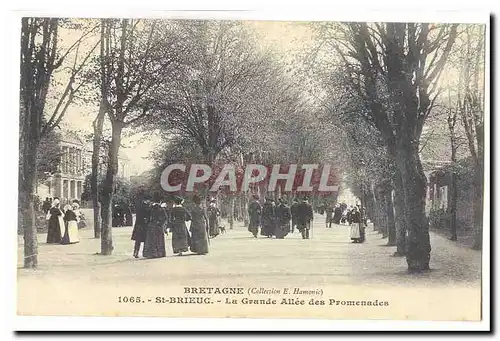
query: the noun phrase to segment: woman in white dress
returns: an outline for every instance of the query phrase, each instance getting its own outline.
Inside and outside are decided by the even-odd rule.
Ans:
[[[72,206],[68,205],[64,216],[64,220],[66,224],[65,232],[62,238],[61,244],[71,244],[79,242],[78,227],[77,222],[77,216],[74,210],[77,207],[74,205]]]
[[[362,226],[361,216],[359,211],[357,207],[354,207],[351,212],[350,217],[351,228],[350,233],[350,237],[353,243],[363,243],[364,241],[364,234],[362,229],[364,229],[364,226]]]

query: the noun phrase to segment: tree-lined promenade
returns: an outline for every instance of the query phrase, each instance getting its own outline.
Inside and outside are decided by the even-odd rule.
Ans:
[[[484,26],[478,25],[407,23],[308,23],[314,47],[297,55],[292,63],[277,51],[261,47],[255,32],[243,22],[147,20],[128,19],[68,20],[52,18],[23,18],[21,41],[21,98],[19,187],[24,239],[24,267],[38,267],[39,249],[36,232],[34,200],[40,156],[48,139],[62,121],[69,106],[81,99],[95,108],[91,188],[94,213],[94,237],[100,239],[100,255],[113,255],[112,207],[116,196],[118,156],[124,133],[139,132],[158,135],[162,143],[153,156],[156,164],[151,181],[141,189],[153,195],[164,195],[160,177],[166,166],[182,163],[226,164],[244,168],[247,164],[330,164],[339,169],[377,229],[383,232],[395,256],[405,256],[409,272],[425,272],[431,268],[431,244],[426,210],[427,180],[422,166],[421,155],[428,120],[433,117],[448,125],[452,164],[458,167],[458,147],[473,159],[475,248],[480,249],[482,240],[482,203],[484,87]],[[251,191],[221,197],[231,222],[238,203],[246,213]],[[102,182],[97,178],[102,145],[107,153],[106,170]],[[74,42],[63,41],[60,31],[71,32]],[[263,188],[256,191],[262,197],[274,195]],[[452,200],[451,213],[456,215],[456,200]],[[458,186],[455,180],[451,193],[453,199]],[[55,105],[46,105],[49,98],[55,100]],[[278,195],[294,196],[286,190]],[[208,196],[205,187],[198,194]],[[458,221],[452,218],[452,231]]]
[[[40,244],[40,265],[36,272],[21,269],[18,273],[19,296],[18,311],[24,314],[98,314],[112,315],[117,308],[123,314],[154,316],[178,316],[182,312],[196,312],[196,317],[208,314],[209,304],[118,304],[118,296],[165,297],[213,297],[218,295],[184,294],[184,287],[242,287],[246,291],[244,297],[253,300],[263,299],[273,295],[247,294],[249,288],[280,289],[323,290],[323,295],[290,295],[286,297],[303,299],[307,304],[295,310],[280,311],[280,316],[298,317],[308,311],[308,317],[345,317],[345,307],[309,309],[308,301],[313,297],[317,300],[338,299],[390,301],[390,309],[380,311],[394,314],[394,309],[400,306],[410,319],[417,317],[431,319],[442,310],[429,309],[429,306],[455,306],[449,312],[461,313],[461,318],[474,317],[479,311],[481,267],[481,253],[461,246],[431,232],[431,241],[435,247],[432,272],[424,276],[408,276],[402,268],[405,262],[404,258],[390,257],[391,252],[381,234],[371,229],[367,230],[365,244],[350,244],[348,225],[339,225],[325,229],[324,216],[316,214],[312,239],[303,240],[297,231],[283,240],[252,237],[242,223],[235,223],[234,229],[212,240],[210,252],[207,256],[177,256],[168,251],[167,257],[151,260],[133,258],[130,238],[131,227],[113,228],[115,250],[111,256],[105,258],[95,253],[101,242],[94,238],[92,228],[80,231],[81,242],[68,246]],[[218,312],[235,316],[263,313],[262,305],[257,312],[239,304],[237,311],[226,305],[218,306]],[[18,266],[22,268],[22,237],[20,239]],[[402,297],[412,290],[412,306]],[[358,310],[361,315],[378,313],[366,308]],[[395,296],[388,296],[387,287]],[[277,296],[278,301],[286,296]]]

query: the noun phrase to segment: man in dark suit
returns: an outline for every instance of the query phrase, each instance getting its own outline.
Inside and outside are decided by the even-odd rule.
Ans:
[[[313,219],[313,212],[312,205],[308,201],[306,196],[302,201],[297,207],[297,224],[298,228],[302,235],[302,239],[309,239],[310,232],[311,226]]]

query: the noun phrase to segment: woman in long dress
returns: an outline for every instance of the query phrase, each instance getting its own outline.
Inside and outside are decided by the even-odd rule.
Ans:
[[[183,200],[182,198],[176,197],[174,200],[174,204],[171,210],[171,214],[170,221],[172,236],[172,243],[173,253],[182,256],[182,253],[189,251],[190,240],[190,236],[186,225],[186,221],[190,221],[191,217],[190,213],[182,206]]]
[[[65,212],[64,216],[65,226],[65,232],[62,237],[61,244],[73,244],[79,242],[78,228],[77,221],[77,216],[75,212],[76,206],[72,206],[68,205]]]
[[[357,207],[354,207],[351,212],[349,216],[350,217],[349,222],[351,223],[351,227],[350,236],[353,243],[361,243],[364,241],[361,229],[362,229],[361,222],[361,216],[359,211],[358,211]]]
[[[192,252],[203,255],[209,253],[208,242],[208,223],[207,218],[203,209],[200,205],[201,203],[201,198],[198,196],[194,196],[192,201],[196,204],[190,213],[192,218],[191,223],[190,229],[191,235],[191,243],[190,247]]]
[[[219,235],[219,220],[220,212],[216,205],[216,200],[212,199],[207,210],[208,212],[209,234],[210,238],[213,238]]]
[[[148,224],[147,223],[146,236],[143,252],[143,257],[148,258],[157,258],[166,257],[165,240],[165,236],[164,231],[166,227],[167,223],[167,216],[165,210],[161,207],[159,203],[154,203],[151,208],[150,218]]]
[[[52,203],[52,206],[49,211],[50,217],[48,223],[47,243],[55,243],[60,244],[65,231],[65,224],[63,218],[63,213],[60,207],[60,203],[59,199],[55,198]]]
[[[150,204],[149,200],[145,200],[139,202],[136,206],[136,218],[131,238],[131,240],[134,240],[134,247],[133,256],[138,259],[141,243],[145,243],[146,237],[146,229],[149,221],[150,215]]]

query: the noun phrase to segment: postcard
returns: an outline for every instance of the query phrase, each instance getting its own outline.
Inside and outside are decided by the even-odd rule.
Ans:
[[[484,271],[489,263],[489,179],[485,174],[489,161],[489,20],[410,20],[342,20],[284,19],[280,17],[233,15],[229,12],[218,17],[214,13],[133,17],[85,17],[19,16],[19,124],[17,286],[17,315],[27,316],[217,318],[430,321],[482,321],[489,302],[484,297],[490,274]]]

